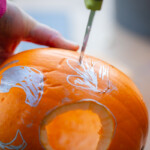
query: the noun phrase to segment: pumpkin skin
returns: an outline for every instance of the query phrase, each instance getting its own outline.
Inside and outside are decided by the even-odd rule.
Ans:
[[[57,108],[83,100],[92,99],[108,108],[114,116],[115,124],[116,128],[110,145],[108,149],[111,150],[139,150],[145,146],[148,129],[148,113],[140,93],[132,81],[125,75],[117,69],[107,63],[102,61],[97,58],[86,55],[83,62],[87,72],[94,72],[87,70],[88,66],[93,67],[95,74],[91,75],[97,77],[97,81],[89,85],[89,83],[85,83],[84,76],[81,76],[80,71],[83,72],[85,69],[78,64],[79,53],[60,49],[48,48],[31,50],[17,54],[8,59],[1,65],[0,76],[1,81],[0,88],[0,119],[1,117],[0,126],[0,148],[8,146],[3,143],[8,143],[12,145],[18,145],[22,144],[20,149],[34,150],[33,149],[39,150],[43,149],[40,139],[40,128],[44,119],[48,113]],[[12,144],[9,143],[9,142],[15,139]]]

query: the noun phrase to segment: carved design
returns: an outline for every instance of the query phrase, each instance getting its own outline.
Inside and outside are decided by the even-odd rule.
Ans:
[[[31,67],[21,66],[14,66],[16,67],[12,67],[6,70],[0,75],[1,79],[0,88],[0,93],[5,93],[9,92],[11,88],[16,87],[20,88],[24,90],[26,94],[26,98],[25,103],[33,107],[36,107],[39,103],[42,97],[43,93],[43,85],[44,87],[43,80],[43,75],[40,71],[36,69]]]
[[[0,149],[5,150],[9,149],[10,150],[24,150],[27,145],[26,141],[24,140],[20,130],[17,130],[16,135],[12,141],[8,143],[2,143],[0,140]],[[17,139],[21,138],[22,141],[23,142],[17,145],[15,145],[15,141],[17,144]],[[14,142],[14,146],[13,144]]]
[[[93,92],[98,92],[102,93],[106,92],[109,88],[110,84],[109,77],[109,66],[103,66],[105,65],[100,66],[98,63],[91,61],[91,64],[90,64],[85,61],[80,65],[77,61],[69,59],[67,61],[68,66],[77,73],[74,75],[68,75],[67,78],[68,83],[74,86],[85,89],[95,91]],[[99,72],[97,73],[95,72],[95,68],[98,67],[99,67]],[[102,84],[103,84],[102,88],[100,90],[99,85]]]

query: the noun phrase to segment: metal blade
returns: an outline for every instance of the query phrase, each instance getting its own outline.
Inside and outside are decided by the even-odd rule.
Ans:
[[[79,62],[81,65],[82,61],[84,54],[86,48],[90,33],[93,21],[95,15],[95,11],[91,10],[88,22],[86,29],[85,35],[84,38],[82,47],[80,55]]]

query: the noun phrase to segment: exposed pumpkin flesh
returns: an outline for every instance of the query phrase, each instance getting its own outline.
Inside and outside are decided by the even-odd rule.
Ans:
[[[87,101],[83,102],[85,101],[77,103],[71,104],[58,108],[52,112],[47,116],[46,117],[41,128],[41,140],[44,147],[48,150],[85,150],[83,149],[90,150],[100,150],[100,149],[104,150],[108,149],[115,131],[114,119],[110,112],[104,107],[93,102]]]
[[[100,138],[100,134],[99,134],[102,127],[98,115],[89,110],[83,111],[85,110],[76,110],[74,111],[70,111],[65,113],[58,116],[49,124],[46,127],[48,138],[49,143],[53,149],[58,150],[81,150],[86,149],[95,150],[97,146],[98,142]]]

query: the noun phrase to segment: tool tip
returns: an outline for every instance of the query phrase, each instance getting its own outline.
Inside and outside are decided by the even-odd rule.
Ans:
[[[81,66],[82,62],[82,56],[80,56],[79,59],[79,63]]]

